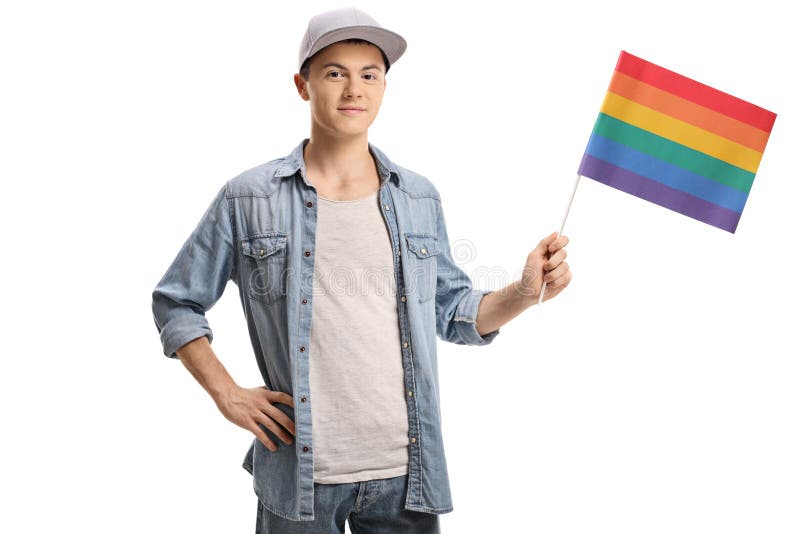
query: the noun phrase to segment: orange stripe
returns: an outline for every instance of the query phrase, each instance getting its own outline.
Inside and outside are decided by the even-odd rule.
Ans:
[[[610,91],[635,102],[738,143],[759,152],[763,152],[770,134],[733,118],[669,93],[615,70],[609,89]]]

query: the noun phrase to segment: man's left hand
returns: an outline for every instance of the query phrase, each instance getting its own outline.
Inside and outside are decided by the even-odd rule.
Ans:
[[[567,255],[565,247],[570,240],[564,235],[558,236],[556,231],[541,240],[534,250],[529,253],[520,283],[525,295],[530,295],[537,303],[543,282],[547,283],[542,300],[543,302],[556,296],[570,283],[572,276],[568,264],[564,261]]]

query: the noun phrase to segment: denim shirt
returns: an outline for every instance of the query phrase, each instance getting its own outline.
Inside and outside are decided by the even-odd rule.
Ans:
[[[152,311],[165,356],[175,358],[179,347],[205,334],[211,343],[213,333],[204,314],[218,301],[230,280],[237,286],[255,356],[266,387],[292,395],[294,405],[274,404],[295,421],[296,436],[288,446],[262,426],[279,450],[271,452],[255,437],[241,464],[253,477],[254,491],[265,507],[284,519],[314,520],[314,496],[311,397],[309,389],[309,356],[318,193],[306,176],[303,152],[307,137],[287,156],[259,165],[225,182],[152,293]],[[379,201],[394,253],[394,271],[409,431],[408,435],[409,459],[405,509],[422,512],[445,513],[453,510],[441,429],[436,338],[461,345],[486,345],[498,335],[499,329],[481,336],[475,326],[479,300],[490,291],[474,289],[469,277],[453,262],[439,192],[427,178],[391,162],[384,153],[368,142],[380,178]]]

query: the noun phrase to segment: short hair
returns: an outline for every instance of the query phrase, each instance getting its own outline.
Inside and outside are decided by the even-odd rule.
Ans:
[[[351,38],[346,40],[338,41],[341,42],[355,44],[370,44],[377,47],[380,51],[382,56],[385,68],[387,74],[390,67],[389,61],[384,51],[369,41],[358,38]],[[323,50],[321,50],[305,60],[302,65],[299,72],[304,80],[308,81],[310,73],[310,61]]]

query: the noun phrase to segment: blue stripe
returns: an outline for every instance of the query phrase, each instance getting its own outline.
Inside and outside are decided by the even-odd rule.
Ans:
[[[745,204],[748,194],[740,190],[725,185],[629,147],[598,135],[592,133],[587,147],[586,152],[594,157],[689,194],[734,211],[741,213]]]

